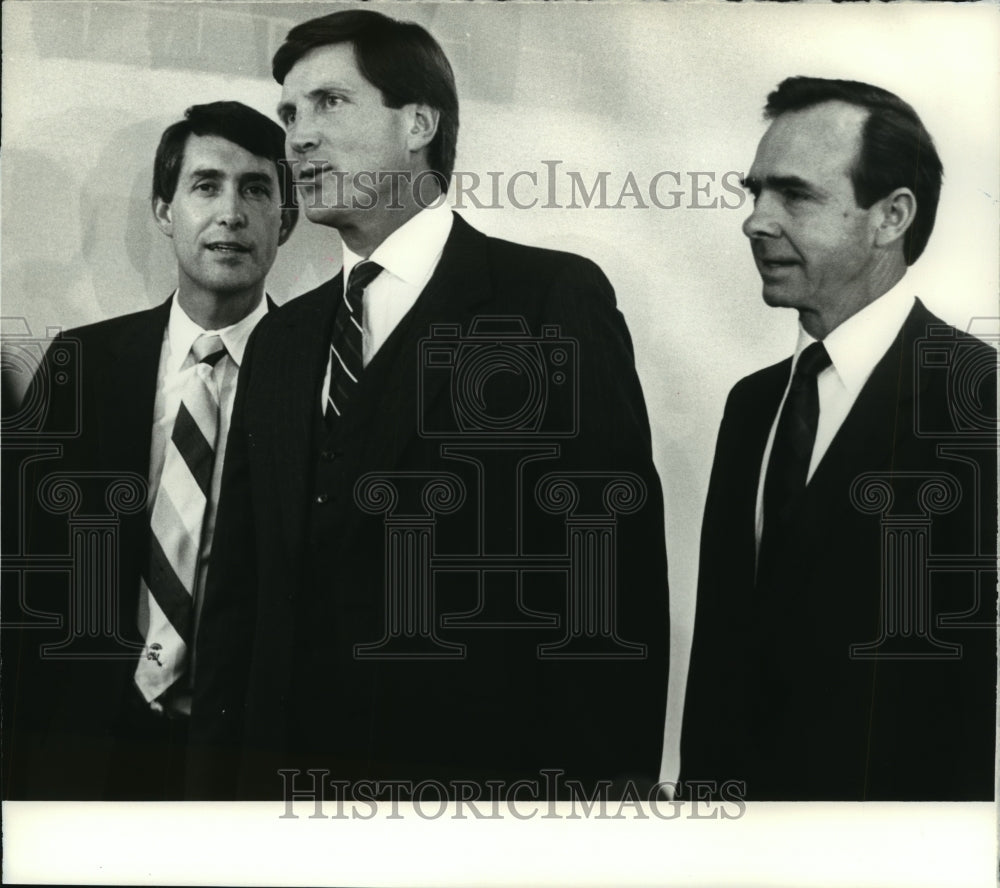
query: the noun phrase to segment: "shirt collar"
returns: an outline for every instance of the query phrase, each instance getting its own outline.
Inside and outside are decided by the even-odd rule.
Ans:
[[[439,205],[423,209],[392,233],[377,247],[369,258],[395,277],[413,286],[422,287],[429,278],[441,254],[451,230],[453,219],[451,209],[443,200]],[[363,258],[343,244],[343,263],[344,287],[352,270]]]
[[[901,279],[894,287],[836,327],[823,341],[832,363],[832,367],[847,390],[854,396],[858,394],[902,327],[914,304],[914,295]],[[794,359],[796,363],[804,349],[815,341],[800,325]]]
[[[167,330],[170,351],[167,372],[177,372],[183,367],[194,343],[203,333],[218,334],[229,355],[238,368],[241,364],[246,345],[250,335],[257,324],[268,311],[268,302],[266,294],[260,301],[256,308],[238,322],[218,330],[204,330],[186,314],[180,304],[175,291],[172,298]]]

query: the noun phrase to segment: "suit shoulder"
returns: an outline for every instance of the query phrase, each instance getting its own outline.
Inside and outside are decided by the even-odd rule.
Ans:
[[[325,303],[330,297],[333,286],[340,278],[340,274],[326,280],[311,290],[292,298],[278,306],[269,310],[258,326],[274,323],[277,318],[283,321],[292,321],[298,318],[310,315]]]
[[[482,254],[486,267],[485,272],[496,293],[508,302],[508,311],[519,303],[523,312],[555,315],[566,323],[579,322],[584,327],[593,326],[597,318],[616,313],[617,303],[613,287],[601,268],[591,260],[571,252],[526,245],[484,235],[485,249]]]
[[[920,298],[916,298],[914,307],[904,326],[904,338],[908,332],[911,339],[919,345],[926,342],[932,346],[950,342],[954,342],[965,350],[972,349],[984,355],[997,352],[997,343],[988,341],[970,331],[963,330],[948,323],[930,311]],[[990,332],[991,339],[996,333]]]
[[[731,389],[729,395],[729,401],[741,401],[745,399],[754,399],[771,392],[776,388],[783,389],[788,380],[791,368],[791,357],[761,369],[741,378]]]
[[[598,265],[590,259],[571,252],[523,244],[485,235],[488,249],[497,262],[514,269],[522,274],[545,278],[549,277],[556,278],[571,274],[575,274],[592,278],[596,281],[607,282],[606,277]]]
[[[168,315],[164,304],[152,308],[117,316],[96,322],[67,329],[59,333],[59,338],[66,340],[76,340],[82,343],[95,343],[116,338],[138,328],[150,329],[157,326],[162,327],[166,324]]]
[[[968,353],[977,353],[984,357],[996,356],[998,346],[972,333],[953,326],[932,316],[914,338],[915,347],[924,349],[957,348]]]

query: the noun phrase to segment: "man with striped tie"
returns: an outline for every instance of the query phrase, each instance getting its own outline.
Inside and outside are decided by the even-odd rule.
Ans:
[[[170,240],[177,260],[178,287],[159,307],[69,331],[56,341],[79,343],[78,400],[72,405],[55,394],[46,405],[48,426],[58,428],[67,411],[80,407],[80,434],[64,443],[59,461],[42,460],[32,478],[43,506],[27,510],[27,530],[36,550],[54,549],[60,529],[49,527],[45,490],[53,477],[65,479],[88,498],[92,486],[109,478],[141,490],[130,513],[123,517],[107,579],[66,603],[64,586],[61,622],[64,630],[87,611],[108,613],[108,629],[90,651],[76,648],[72,657],[60,657],[55,633],[26,630],[5,653],[5,694],[15,699],[8,710],[5,771],[9,797],[160,800],[180,798],[194,673],[193,650],[219,495],[225,444],[240,365],[248,337],[271,305],[263,289],[278,248],[291,234],[297,217],[280,126],[238,101],[222,101],[190,107],[161,137],[154,164],[152,206],[155,223]],[[38,388],[55,363],[35,377]]]
[[[605,275],[586,258],[487,238],[451,211],[445,201],[457,148],[458,100],[451,68],[440,46],[422,27],[368,10],[346,10],[306,22],[291,31],[273,59],[289,153],[308,220],[336,230],[343,245],[343,272],[264,319],[248,352],[233,417],[218,534],[197,652],[206,680],[197,684],[192,719],[191,797],[289,798],[289,793],[379,795],[430,781],[431,792],[468,799],[487,793],[564,796],[563,777],[594,795],[616,782],[655,783],[660,763],[667,681],[668,608],[662,497],[628,331]]]

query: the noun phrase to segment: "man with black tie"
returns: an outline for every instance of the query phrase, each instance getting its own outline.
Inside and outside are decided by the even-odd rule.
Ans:
[[[883,89],[857,82],[797,77],[786,80],[769,96],[765,114],[771,122],[744,183],[754,197],[754,211],[744,223],[768,305],[798,310],[800,334],[793,358],[740,380],[729,396],[719,435],[703,526],[697,608],[682,740],[682,781],[742,782],[749,800],[956,800],[993,798],[996,662],[996,352],[985,343],[944,324],[915,299],[903,276],[924,250],[933,228],[943,170],[931,138],[910,105]]]
[[[436,41],[420,26],[353,9],[314,19],[293,29],[273,59],[289,153],[307,218],[337,230],[343,243],[343,273],[269,317],[255,332],[241,379],[227,459],[223,510],[197,654],[207,680],[198,686],[193,715],[193,797],[290,798],[293,794],[406,795],[420,784],[449,797],[563,795],[570,779],[592,792],[616,781],[655,782],[659,766],[666,693],[668,622],[662,495],[652,460],[649,427],[627,329],[602,271],[581,257],[499,241],[473,229],[444,205],[457,147],[458,103],[451,67]]]
[[[50,624],[17,627],[13,597],[5,598],[4,693],[5,798],[170,800],[181,798],[193,674],[193,645],[212,542],[226,439],[242,354],[253,328],[268,310],[264,279],[297,220],[290,174],[284,163],[284,134],[277,124],[242,103],[225,101],[193,106],[161,136],[154,163],[152,209],[156,224],[169,239],[177,260],[178,289],[160,306],[65,332],[54,341],[25,399],[40,405],[39,458],[28,465],[18,517],[28,556],[40,564],[71,547],[72,566],[48,585],[41,569],[23,578],[26,605]],[[98,542],[98,527],[117,531]]]

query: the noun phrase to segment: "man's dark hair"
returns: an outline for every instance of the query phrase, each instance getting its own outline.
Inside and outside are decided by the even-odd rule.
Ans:
[[[924,251],[933,230],[942,182],[943,168],[932,139],[913,108],[893,93],[863,82],[797,76],[785,79],[768,97],[764,113],[766,119],[772,120],[784,113],[806,109],[830,101],[841,101],[868,110],[869,115],[863,126],[861,146],[851,174],[856,203],[866,209],[899,187],[907,187],[915,194],[917,206],[915,218],[904,237],[904,259],[911,266]]]
[[[222,137],[259,157],[273,161],[276,165],[282,208],[290,215],[293,224],[298,213],[291,170],[285,159],[285,133],[279,125],[254,109],[233,100],[190,106],[185,112],[184,119],[173,124],[164,131],[155,155],[152,194],[154,200],[158,198],[169,204],[174,198],[184,157],[184,151],[189,135]]]
[[[346,42],[352,44],[356,63],[361,74],[381,92],[384,105],[398,109],[409,103],[425,104],[439,111],[438,129],[428,149],[429,166],[446,194],[454,166],[459,122],[458,98],[452,69],[441,47],[425,29],[416,23],[396,20],[371,10],[345,10],[310,20],[291,29],[273,58],[272,71],[275,80],[282,85],[290,69],[312,49]]]

